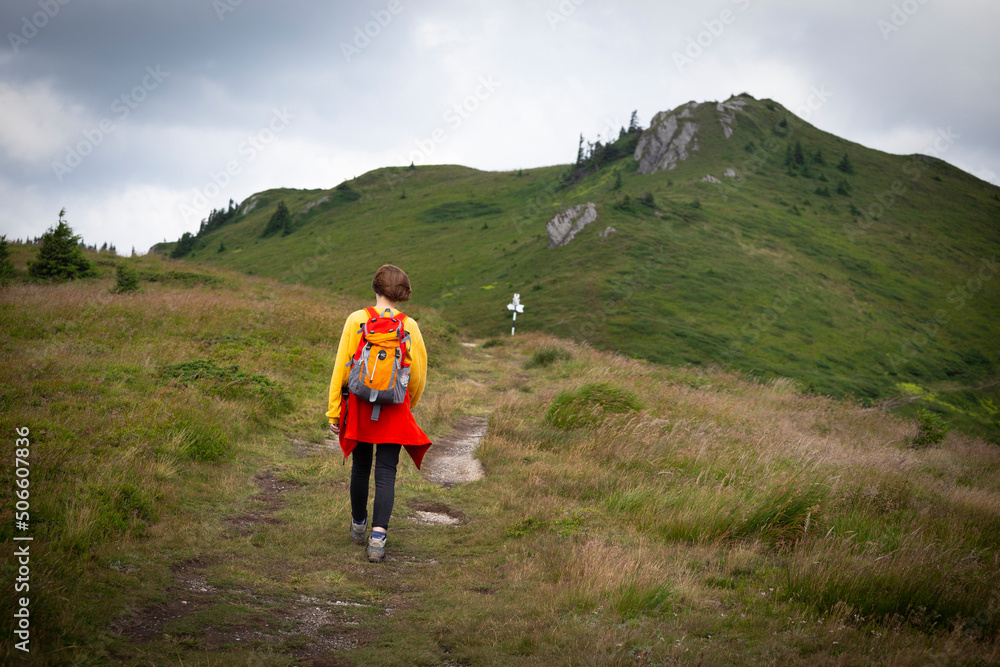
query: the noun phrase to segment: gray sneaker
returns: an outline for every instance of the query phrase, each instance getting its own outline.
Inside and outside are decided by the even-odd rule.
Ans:
[[[352,542],[357,545],[361,545],[365,543],[366,531],[366,523],[356,524],[352,520],[350,529]]]
[[[371,537],[368,541],[366,552],[369,562],[383,562],[385,559],[385,551],[386,537],[379,538]]]

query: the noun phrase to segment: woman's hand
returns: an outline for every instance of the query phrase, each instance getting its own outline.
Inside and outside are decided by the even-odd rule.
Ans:
[[[340,431],[339,426],[340,425],[336,422],[329,424],[330,429],[333,434],[339,436]]]

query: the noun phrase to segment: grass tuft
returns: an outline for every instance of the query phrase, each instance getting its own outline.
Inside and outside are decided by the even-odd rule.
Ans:
[[[609,383],[590,383],[573,390],[564,390],[555,397],[547,413],[547,421],[559,429],[572,429],[599,425],[607,415],[633,412],[641,409],[641,405],[634,395]]]
[[[536,350],[523,366],[527,370],[538,368],[546,368],[558,361],[567,361],[572,358],[571,354],[567,351],[561,348],[555,347],[547,347],[540,350]]]

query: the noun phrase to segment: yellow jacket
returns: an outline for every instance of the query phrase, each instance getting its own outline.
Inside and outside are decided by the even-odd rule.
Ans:
[[[329,409],[326,414],[331,424],[339,419],[341,408],[341,388],[347,384],[349,369],[347,365],[357,350],[361,337],[359,330],[368,317],[368,313],[364,309],[353,312],[347,319],[339,344],[329,392]],[[403,324],[405,330],[410,336],[410,343],[407,349],[406,360],[410,365],[410,376],[408,391],[411,409],[416,406],[423,391],[426,380],[427,358],[426,348],[416,321],[407,316]],[[399,313],[398,309],[392,309],[392,315]]]

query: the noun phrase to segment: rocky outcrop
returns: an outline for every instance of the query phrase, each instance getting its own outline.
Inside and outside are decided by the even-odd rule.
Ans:
[[[611,226],[607,226],[604,231],[599,233],[599,237],[606,238],[611,234],[617,231],[615,227]]]
[[[329,195],[326,195],[313,202],[307,203],[305,207],[300,211],[303,213],[308,212],[312,208],[316,206],[325,202],[329,201],[330,197]]]
[[[732,178],[736,178],[737,174],[735,170],[731,168],[727,168],[723,173],[724,178],[725,177]]]
[[[649,128],[643,132],[637,144],[634,157],[639,164],[637,173],[646,174],[671,169],[689,156],[691,152],[699,149],[696,137],[699,126],[692,120],[686,120],[698,106],[694,101],[682,107],[678,112],[660,112],[653,118]]]
[[[730,98],[729,100],[717,104],[717,110],[720,115],[720,122],[722,126],[723,132],[726,138],[731,138],[734,132],[733,125],[736,119],[736,112],[742,110],[746,105],[746,101],[738,98]]]
[[[713,175],[709,174],[710,175],[706,175],[700,179],[704,182],[715,183],[717,184],[722,182]]]
[[[245,214],[252,210],[256,206],[257,202],[258,195],[254,195],[244,202],[241,208],[240,213]]]
[[[554,216],[546,225],[546,230],[550,239],[549,248],[553,248],[563,246],[570,242],[579,231],[597,219],[595,203],[589,202],[587,204],[574,206],[568,208]]]

